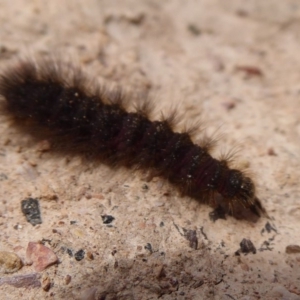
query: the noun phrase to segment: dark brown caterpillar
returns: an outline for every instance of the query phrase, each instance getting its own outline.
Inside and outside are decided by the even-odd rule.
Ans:
[[[216,194],[222,195],[221,205],[230,213],[234,207],[243,207],[259,216],[264,210],[255,194],[255,187],[251,178],[239,170],[230,168],[224,160],[219,161],[210,155],[207,147],[194,144],[188,132],[184,133],[173,132],[172,118],[156,121],[151,121],[148,116],[147,109],[141,109],[134,112],[127,112],[125,105],[126,96],[121,93],[109,93],[105,88],[87,80],[81,71],[69,65],[65,65],[60,62],[44,59],[35,63],[29,60],[20,61],[12,68],[7,69],[0,77],[0,94],[6,99],[5,104],[6,111],[18,119],[25,121],[36,127],[45,129],[52,132],[57,137],[62,137],[72,147],[82,148],[82,145],[105,161],[113,164],[140,168],[153,171],[154,175],[159,175],[167,179],[178,188],[184,194],[204,202],[215,198]]]

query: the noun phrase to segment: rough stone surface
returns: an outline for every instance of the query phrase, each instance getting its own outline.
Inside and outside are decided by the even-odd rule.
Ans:
[[[44,291],[42,286],[32,289],[26,288],[27,277],[21,277],[33,272],[33,266],[25,266],[16,273],[18,290],[11,284],[1,284],[0,289],[2,299],[79,299],[90,296],[99,299],[183,300],[196,299],[220,300],[235,299],[253,300],[264,299],[300,299],[299,278],[300,262],[299,253],[286,254],[286,246],[299,244],[300,212],[300,94],[300,9],[299,0],[198,0],[174,0],[170,1],[152,0],[80,0],[68,1],[0,0],[0,72],[15,61],[16,56],[46,55],[55,53],[83,66],[87,73],[97,80],[123,86],[142,98],[146,95],[153,99],[153,120],[177,106],[183,120],[193,124],[200,120],[200,130],[220,136],[214,154],[224,153],[228,149],[240,149],[237,166],[249,166],[257,185],[257,193],[270,215],[269,220],[263,218],[254,223],[238,220],[216,213],[208,217],[212,209],[177,193],[174,189],[159,178],[147,182],[148,174],[116,169],[112,170],[98,162],[69,154],[55,153],[55,145],[40,147],[45,137],[37,140],[19,131],[4,114],[0,113],[0,233],[1,249],[13,252],[24,258],[29,241],[41,241],[58,255],[60,264],[44,270],[51,282],[49,292]],[[39,200],[43,223],[33,226],[26,221],[20,209],[20,201],[30,197]],[[235,254],[243,239],[252,241],[257,252]],[[92,254],[93,260],[85,258],[77,262],[74,255],[80,249]],[[114,216],[114,222],[103,224],[103,215]],[[1,283],[11,276],[2,275]]]

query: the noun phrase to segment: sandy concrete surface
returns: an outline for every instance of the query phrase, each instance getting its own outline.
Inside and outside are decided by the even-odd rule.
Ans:
[[[20,55],[61,55],[81,65],[93,77],[119,85],[139,95],[150,94],[157,108],[157,115],[173,106],[178,107],[183,120],[188,123],[202,120],[208,133],[222,133],[215,155],[235,147],[240,148],[238,163],[249,166],[257,183],[258,194],[271,219],[262,218],[255,223],[237,220],[229,217],[212,222],[209,217],[210,207],[180,195],[160,177],[148,182],[145,174],[117,169],[112,171],[106,166],[76,156],[60,155],[44,147],[45,141],[37,141],[13,128],[5,115],[0,115],[0,250],[16,253],[25,263],[20,270],[12,274],[1,275],[1,279],[37,273],[31,265],[26,265],[26,251],[29,242],[42,242],[57,255],[60,262],[37,274],[42,286],[21,284],[17,287],[6,283],[0,286],[1,299],[263,299],[300,299],[300,253],[289,253],[286,247],[300,244],[300,45],[300,4],[298,0],[254,0],[250,1],[234,0],[169,1],[57,0],[46,1],[0,0],[0,71],[6,67]],[[28,197],[39,198],[43,224],[33,226],[27,222],[21,210],[20,201]],[[236,253],[243,239],[251,240],[257,253]],[[110,224],[104,224],[104,214],[115,218]],[[84,259],[76,260],[74,254],[83,249]]]

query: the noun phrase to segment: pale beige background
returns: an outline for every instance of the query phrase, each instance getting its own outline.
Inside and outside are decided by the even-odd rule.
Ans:
[[[53,284],[49,292],[38,289],[17,289],[7,285],[0,286],[1,299],[158,299],[300,299],[300,254],[285,254],[286,245],[300,244],[300,104],[300,2],[296,0],[260,0],[142,1],[58,0],[44,1],[0,0],[0,71],[19,55],[44,54],[56,53],[81,64],[91,76],[118,84],[141,95],[149,92],[157,107],[157,115],[173,106],[178,106],[185,122],[203,119],[208,132],[220,132],[222,136],[215,154],[240,145],[240,164],[249,164],[257,182],[259,196],[272,218],[270,222],[278,232],[260,233],[268,220],[262,219],[255,224],[229,218],[212,223],[207,215],[212,209],[180,196],[160,178],[148,183],[149,190],[143,189],[145,178],[141,174],[119,170],[112,172],[105,166],[86,162],[80,157],[62,157],[50,151],[40,154],[40,144],[11,127],[5,115],[0,118],[0,173],[5,174],[0,181],[0,249],[17,253],[23,260],[28,242],[50,239],[46,245],[55,251],[61,264],[48,268],[41,276],[48,276]],[[20,201],[30,195],[40,198],[43,224],[34,227],[26,221],[20,210]],[[234,256],[242,238],[250,238],[258,250],[256,254]],[[192,249],[175,227],[196,231],[199,242],[197,250]],[[93,252],[94,260],[84,259],[78,263],[65,252],[66,248]],[[116,218],[111,228],[102,223],[101,214],[111,214]],[[258,67],[262,74],[252,75],[238,69],[244,66]],[[26,266],[12,276],[34,272],[31,266]],[[265,241],[270,242],[270,250],[259,251]],[[68,274],[73,278],[67,286],[64,280]],[[143,247],[148,243],[152,245],[153,253]],[[232,109],[226,109],[231,102],[236,106]]]

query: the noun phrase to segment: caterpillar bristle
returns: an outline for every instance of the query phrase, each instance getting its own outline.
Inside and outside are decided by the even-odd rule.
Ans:
[[[142,100],[138,100],[133,103],[133,109],[139,114],[149,119],[153,112],[153,103],[149,100],[147,95],[143,95],[143,96]]]
[[[201,120],[197,120],[192,122],[186,123],[183,127],[183,132],[185,132],[190,136],[192,140],[195,140],[199,134],[199,133],[203,132],[203,124]]]
[[[207,152],[212,152],[216,147],[219,139],[217,138],[213,138],[209,136],[205,133],[204,132],[203,136],[196,141],[197,145],[203,149]]]
[[[172,131],[176,130],[175,129],[178,125],[180,121],[180,120],[177,108],[171,108],[168,113],[161,112],[161,119],[160,117],[161,122],[166,122]]]

